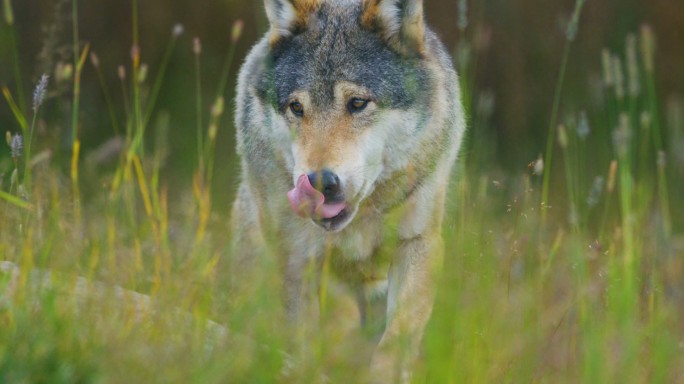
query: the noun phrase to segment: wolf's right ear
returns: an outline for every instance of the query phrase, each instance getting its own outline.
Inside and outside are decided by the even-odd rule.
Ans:
[[[287,38],[305,29],[308,23],[310,15],[319,9],[321,0],[265,0],[266,13],[270,23],[270,30],[269,41],[272,47],[284,38]]]
[[[423,54],[425,46],[425,25],[423,7],[423,0],[363,0],[363,8],[361,22],[365,27],[379,32],[391,47],[404,54]]]

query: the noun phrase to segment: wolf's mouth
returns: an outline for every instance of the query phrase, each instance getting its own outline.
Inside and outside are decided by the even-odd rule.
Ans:
[[[314,222],[328,231],[334,231],[342,229],[349,222],[351,218],[350,212],[347,207],[339,213],[335,217],[314,220]]]
[[[324,194],[314,188],[311,184],[309,178],[305,175],[301,175],[298,179],[295,188],[289,191],[287,195],[293,212],[299,216],[305,218],[310,218],[318,225],[329,231],[333,231],[341,229],[350,221],[352,212],[346,202],[342,201],[327,202]]]
[[[314,188],[311,184],[307,175],[301,175],[298,180],[294,189],[290,190],[287,194],[293,212],[302,217],[310,217],[316,219],[329,219],[337,216],[347,207],[344,202],[327,202],[324,194]]]

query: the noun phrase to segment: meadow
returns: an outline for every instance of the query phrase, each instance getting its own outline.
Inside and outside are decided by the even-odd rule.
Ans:
[[[22,59],[19,17],[14,18],[13,1],[3,0],[0,115],[5,139],[0,147],[0,383],[144,382],[212,383],[217,382],[365,382],[373,340],[358,328],[352,297],[331,275],[329,287],[321,292],[322,327],[308,336],[311,348],[300,354],[287,353],[298,338],[286,324],[279,296],[277,262],[266,254],[257,276],[245,276],[231,264],[229,219],[230,203],[236,184],[237,158],[233,151],[232,90],[247,21],[232,20],[221,55],[207,58],[201,39],[188,35],[183,25],[169,25],[167,40],[150,42],[140,35],[139,26],[146,23],[136,0],[126,10],[130,55],[115,63],[100,59],[98,42],[84,42],[79,35],[79,1],[63,2],[71,17],[60,26],[70,37],[64,55],[41,76],[32,76]],[[684,381],[684,107],[681,90],[674,98],[659,92],[658,59],[683,52],[661,52],[654,29],[644,22],[625,35],[620,46],[606,48],[593,59],[601,70],[598,78],[571,61],[582,33],[583,0],[562,11],[567,15],[556,43],[564,47],[551,76],[550,108],[542,113],[542,140],[510,144],[536,148],[537,156],[508,167],[497,163],[495,98],[479,83],[478,19],[461,17],[454,26],[459,38],[454,50],[469,118],[469,133],[450,191],[444,233],[446,253],[436,303],[414,371],[414,382],[455,383],[506,382],[669,383]],[[183,115],[190,128],[179,134],[174,112]],[[173,83],[179,67],[191,74],[188,82]],[[160,53],[154,63],[143,60],[151,44]],[[236,276],[251,282],[248,294],[236,287]],[[574,91],[580,84],[593,84],[589,97]],[[166,97],[182,99],[170,109],[159,102]]]

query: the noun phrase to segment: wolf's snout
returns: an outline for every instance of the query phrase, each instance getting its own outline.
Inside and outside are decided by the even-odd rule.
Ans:
[[[339,178],[333,173],[329,172],[312,173],[315,176],[303,174],[299,176],[295,188],[289,191],[287,195],[292,209],[296,214],[302,217],[310,217],[314,219],[330,219],[336,217],[346,208],[346,204],[342,201]],[[314,183],[318,185],[318,188],[314,188]]]
[[[330,203],[342,201],[343,197],[341,192],[340,179],[336,174],[328,170],[325,170],[317,172],[311,172],[308,176],[310,182],[315,189],[323,194],[326,203]]]

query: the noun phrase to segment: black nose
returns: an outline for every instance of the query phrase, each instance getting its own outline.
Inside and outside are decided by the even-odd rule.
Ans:
[[[323,171],[312,172],[308,176],[310,182],[313,187],[324,195],[326,203],[338,202],[343,200],[343,199],[339,177],[334,173],[328,170],[321,170]]]

